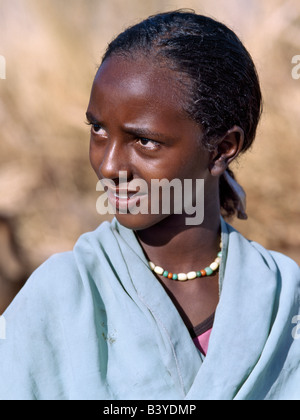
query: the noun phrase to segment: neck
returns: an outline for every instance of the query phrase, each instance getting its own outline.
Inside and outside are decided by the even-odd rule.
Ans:
[[[136,235],[148,259],[161,266],[174,272],[186,272],[197,269],[197,267],[203,268],[214,260],[219,249],[220,237],[220,214],[218,208],[217,211],[207,213],[209,217],[206,217],[201,225],[197,226],[186,226],[184,220],[184,215],[176,215],[170,216],[153,226],[141,231],[137,231]]]

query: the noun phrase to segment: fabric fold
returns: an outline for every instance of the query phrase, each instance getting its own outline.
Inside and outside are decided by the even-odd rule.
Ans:
[[[300,314],[300,277],[298,265],[287,257],[265,249],[254,242],[248,241],[222,219],[223,255],[219,273],[220,281],[220,297],[206,358],[197,350],[185,325],[173,303],[150,269],[143,252],[133,232],[122,226],[114,219],[111,223],[105,222],[96,231],[82,235],[72,252],[56,255],[43,264],[32,276],[4,314],[7,328],[5,340],[0,340],[0,399],[55,400],[105,400],[165,400],[294,399],[300,399],[300,369],[299,365],[300,341],[293,337],[293,318]]]

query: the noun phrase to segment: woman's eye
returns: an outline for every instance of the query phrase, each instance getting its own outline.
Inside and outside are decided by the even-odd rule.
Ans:
[[[100,124],[92,124],[92,131],[97,134],[101,134],[104,133],[104,130]]]
[[[90,127],[91,125],[91,133],[95,135],[99,135],[105,137],[107,136],[105,129],[100,125],[102,124],[89,122],[87,123]]]
[[[157,149],[159,147],[159,143],[153,140],[151,140],[144,138],[140,138],[138,141],[138,142],[142,147],[146,149],[153,150]]]
[[[94,124],[92,127],[95,132],[99,132],[101,128],[101,126],[97,124]]]

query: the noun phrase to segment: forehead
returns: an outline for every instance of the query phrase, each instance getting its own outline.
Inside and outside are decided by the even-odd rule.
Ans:
[[[115,101],[116,105],[119,100],[130,99],[131,103],[136,102],[136,106],[140,105],[158,109],[160,107],[181,114],[185,119],[187,116],[183,109],[183,87],[174,73],[165,67],[153,62],[150,58],[142,57],[129,58],[114,56],[105,60],[98,70],[93,86],[92,93],[92,100],[101,100],[105,97],[106,102],[108,100]]]

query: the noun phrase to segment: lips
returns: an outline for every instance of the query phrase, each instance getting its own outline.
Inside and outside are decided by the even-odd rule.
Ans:
[[[105,184],[104,186],[110,203],[116,210],[123,212],[129,212],[138,207],[140,204],[141,199],[148,196],[148,191],[142,191],[139,187],[135,188],[130,187],[130,184],[125,185],[120,185],[117,187]]]
[[[139,192],[127,190],[117,190],[119,189],[114,190],[108,189],[107,193],[112,194],[117,198],[120,199],[130,199],[135,196],[140,196],[144,194]]]

